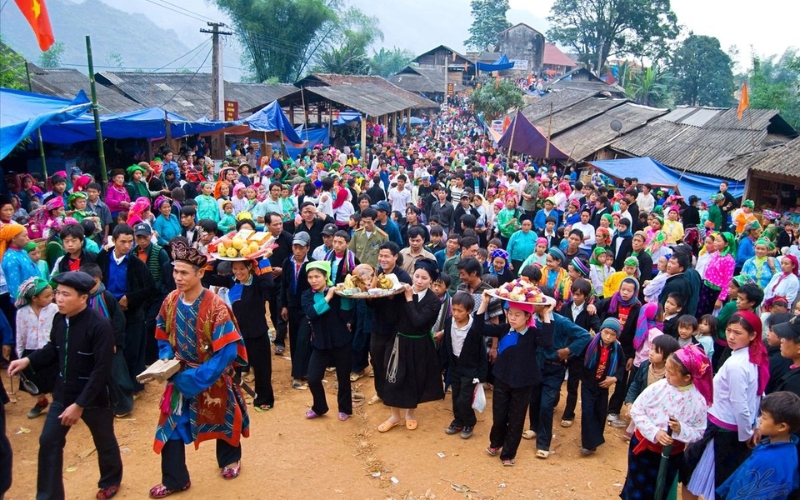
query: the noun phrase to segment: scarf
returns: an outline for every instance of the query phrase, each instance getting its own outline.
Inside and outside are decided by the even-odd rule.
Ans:
[[[623,279],[620,285],[620,289],[625,283],[630,283],[634,285],[634,292],[628,301],[623,300],[619,292],[620,291],[615,292],[611,299],[609,306],[608,313],[612,315],[617,314],[619,307],[627,307],[640,304],[638,297],[640,285],[636,279],[628,277]]]
[[[736,242],[735,237],[732,233],[728,232],[723,232],[718,234],[727,242],[727,246],[723,250],[719,252],[720,257],[723,257],[727,255],[731,255],[735,260],[736,246]]]
[[[598,333],[592,340],[587,347],[584,366],[591,371],[595,371],[600,360],[602,339],[601,335]],[[608,361],[608,368],[607,373],[611,374],[615,373],[621,350],[621,345],[616,340],[610,347],[610,353]]]
[[[590,259],[590,265],[602,266],[603,265],[599,262],[598,257],[607,251],[604,248],[598,247],[593,250],[592,255]]]
[[[691,344],[676,351],[674,354],[691,376],[691,382],[704,398],[708,406],[711,406],[713,402],[713,372],[711,362],[702,348],[697,345]],[[759,335],[757,344],[762,344]],[[759,375],[759,386],[761,377]]]
[[[748,347],[749,361],[757,367],[758,373],[758,379],[757,396],[763,395],[770,377],[769,366],[769,360],[767,351],[762,340],[762,322],[758,315],[749,311],[738,311],[734,314],[739,316],[749,323],[755,333],[755,337]]]
[[[639,312],[633,344],[636,351],[638,351],[644,343],[648,336],[648,333],[652,327],[663,329],[663,325],[655,320],[659,312],[659,305],[656,301],[642,306]]]
[[[344,275],[350,274],[355,267],[355,257],[352,251],[346,249],[343,255],[341,263],[339,268],[337,268],[337,275],[340,269]],[[334,250],[332,250],[326,253],[324,260],[328,261],[332,263],[335,261],[336,257]]]
[[[103,317],[109,319],[111,318],[110,312],[104,296],[105,287],[103,283],[99,283],[97,290],[89,297],[89,306]]]

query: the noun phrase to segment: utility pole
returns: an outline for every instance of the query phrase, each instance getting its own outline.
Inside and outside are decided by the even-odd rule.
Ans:
[[[221,35],[231,35],[234,33],[227,31],[220,31],[220,28],[227,26],[223,23],[209,22],[206,24],[213,29],[201,29],[200,33],[208,33],[212,34],[212,119],[221,121],[224,117],[224,89],[222,57]],[[215,152],[218,158],[224,158],[224,134],[215,134],[212,138],[212,156]]]

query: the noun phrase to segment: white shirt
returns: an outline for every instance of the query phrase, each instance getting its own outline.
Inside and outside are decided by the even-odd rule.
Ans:
[[[333,248],[327,248],[324,244],[317,247],[312,253],[312,260],[317,261],[324,261],[326,254]]]
[[[473,323],[473,316],[469,315],[468,323],[463,327],[458,327],[454,319],[452,322],[451,333],[451,343],[453,354],[457,357],[459,357],[463,347],[467,335]]]
[[[407,206],[411,199],[411,191],[405,187],[402,191],[396,188],[389,189],[388,198],[391,203],[393,211],[398,211],[405,216]]]
[[[594,227],[590,224],[584,224],[581,222],[573,224],[572,229],[577,229],[581,231],[584,237],[583,241],[578,247],[585,250],[591,251],[593,246],[596,242],[596,238],[595,231]]]
[[[722,366],[714,378],[713,385],[714,389],[713,404],[708,410],[708,414],[727,424],[737,426],[739,442],[743,442],[751,437],[759,415],[760,397],[756,395],[758,383],[758,368],[749,361],[749,348],[740,348],[732,353],[730,357]]]
[[[577,319],[578,315],[584,310],[585,306],[585,302],[580,305],[578,305],[573,302],[572,301],[571,309],[573,322]]]
[[[643,192],[638,194],[636,201],[639,208],[641,212],[651,213],[653,211],[655,204],[655,200],[652,194],[645,194]]]

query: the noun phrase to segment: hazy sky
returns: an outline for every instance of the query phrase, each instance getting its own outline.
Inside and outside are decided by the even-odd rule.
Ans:
[[[765,8],[740,0],[672,0],[672,6],[680,24],[697,34],[718,37],[724,50],[735,44],[740,52],[739,63],[748,67],[752,48],[760,55],[781,54],[788,46],[800,47],[800,40],[792,20],[800,19],[800,3],[793,1],[767,2]],[[469,0],[348,0],[348,4],[360,7],[367,15],[378,16],[384,35],[383,46],[406,48],[419,54],[441,43],[457,50],[464,50],[463,42],[468,36],[468,29],[471,22]],[[143,13],[160,26],[174,29],[188,47],[194,47],[205,38],[199,31],[205,22],[168,10],[179,6],[190,11],[200,18],[228,21],[211,3],[199,0],[101,0],[123,11]],[[509,21],[513,23],[524,22],[544,32],[548,28],[546,19],[554,0],[510,0]],[[224,61],[226,79],[238,80],[241,64],[235,47],[229,47]]]

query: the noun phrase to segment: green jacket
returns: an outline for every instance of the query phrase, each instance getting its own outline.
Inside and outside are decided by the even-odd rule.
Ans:
[[[375,227],[374,231],[368,237],[363,227],[356,230],[348,246],[349,249],[354,252],[359,261],[370,265],[376,269],[378,266],[378,259],[379,247],[385,242],[389,241],[388,235],[381,229]]]

